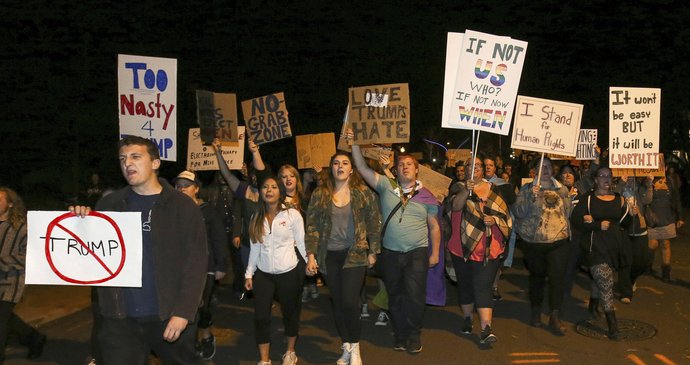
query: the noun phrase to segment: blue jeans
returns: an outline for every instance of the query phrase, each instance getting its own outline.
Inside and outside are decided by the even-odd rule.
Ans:
[[[428,247],[420,247],[407,252],[390,251],[384,248],[378,258],[377,265],[377,271],[382,277],[389,296],[389,310],[396,342],[403,342],[409,339],[419,339],[421,331],[423,316],[425,307],[427,272],[429,267]]]

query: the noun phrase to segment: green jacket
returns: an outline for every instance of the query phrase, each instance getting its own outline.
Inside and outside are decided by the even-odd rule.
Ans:
[[[344,268],[368,265],[367,257],[369,253],[380,253],[380,242],[381,218],[377,199],[375,194],[370,189],[366,188],[362,190],[356,189],[351,190],[351,205],[354,222],[356,242],[350,247]],[[323,208],[319,204],[324,193],[323,188],[317,188],[312,195],[307,212],[305,241],[307,253],[314,253],[318,265],[321,272],[326,274],[326,267],[325,262],[327,251],[327,241],[330,237],[331,227],[331,204]]]

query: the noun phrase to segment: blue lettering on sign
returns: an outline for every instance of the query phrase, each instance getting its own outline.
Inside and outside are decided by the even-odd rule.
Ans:
[[[135,89],[140,89],[139,76],[138,70],[145,70],[144,75],[144,85],[147,89],[151,90],[155,87],[162,92],[166,90],[168,85],[168,80],[167,73],[161,69],[155,72],[151,69],[148,69],[146,63],[130,62],[132,63],[125,63],[125,69],[132,69],[132,87]]]

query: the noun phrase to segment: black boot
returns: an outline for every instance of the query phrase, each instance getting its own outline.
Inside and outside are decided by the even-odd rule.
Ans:
[[[607,334],[609,339],[615,341],[620,340],[620,335],[619,333],[615,311],[610,311],[612,312],[605,312],[608,327],[608,331]]]
[[[531,313],[530,324],[534,327],[541,327],[542,323],[541,322],[541,307],[533,307],[535,306],[531,307]]]
[[[595,319],[596,320],[600,318],[601,318],[601,314],[599,306],[600,302],[599,298],[590,297],[589,302],[588,310],[590,314],[591,319]]]
[[[554,335],[559,336],[564,336],[565,334],[566,328],[562,323],[559,318],[560,311],[558,310],[552,310],[551,315],[549,321],[549,328]]]
[[[28,349],[27,358],[30,359],[37,359],[42,355],[44,346],[47,340],[45,335],[37,331],[33,331],[31,335],[30,340],[28,345]]]
[[[671,266],[669,265],[662,265],[662,281],[666,283],[669,283],[671,280],[670,276]]]

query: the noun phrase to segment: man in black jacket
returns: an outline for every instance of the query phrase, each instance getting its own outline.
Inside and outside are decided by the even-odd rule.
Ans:
[[[198,364],[200,360],[194,350],[196,331],[195,317],[200,304],[208,267],[206,233],[201,213],[197,205],[190,199],[170,186],[165,180],[158,178],[157,171],[161,162],[157,146],[149,140],[129,135],[119,142],[119,156],[120,166],[128,186],[101,199],[95,207],[99,211],[141,212],[142,222],[142,288],[98,287],[100,311],[104,318],[98,337],[104,365],[139,364],[146,363],[150,352],[154,352],[164,364]],[[69,209],[81,217],[89,214],[89,207],[77,206]]]

